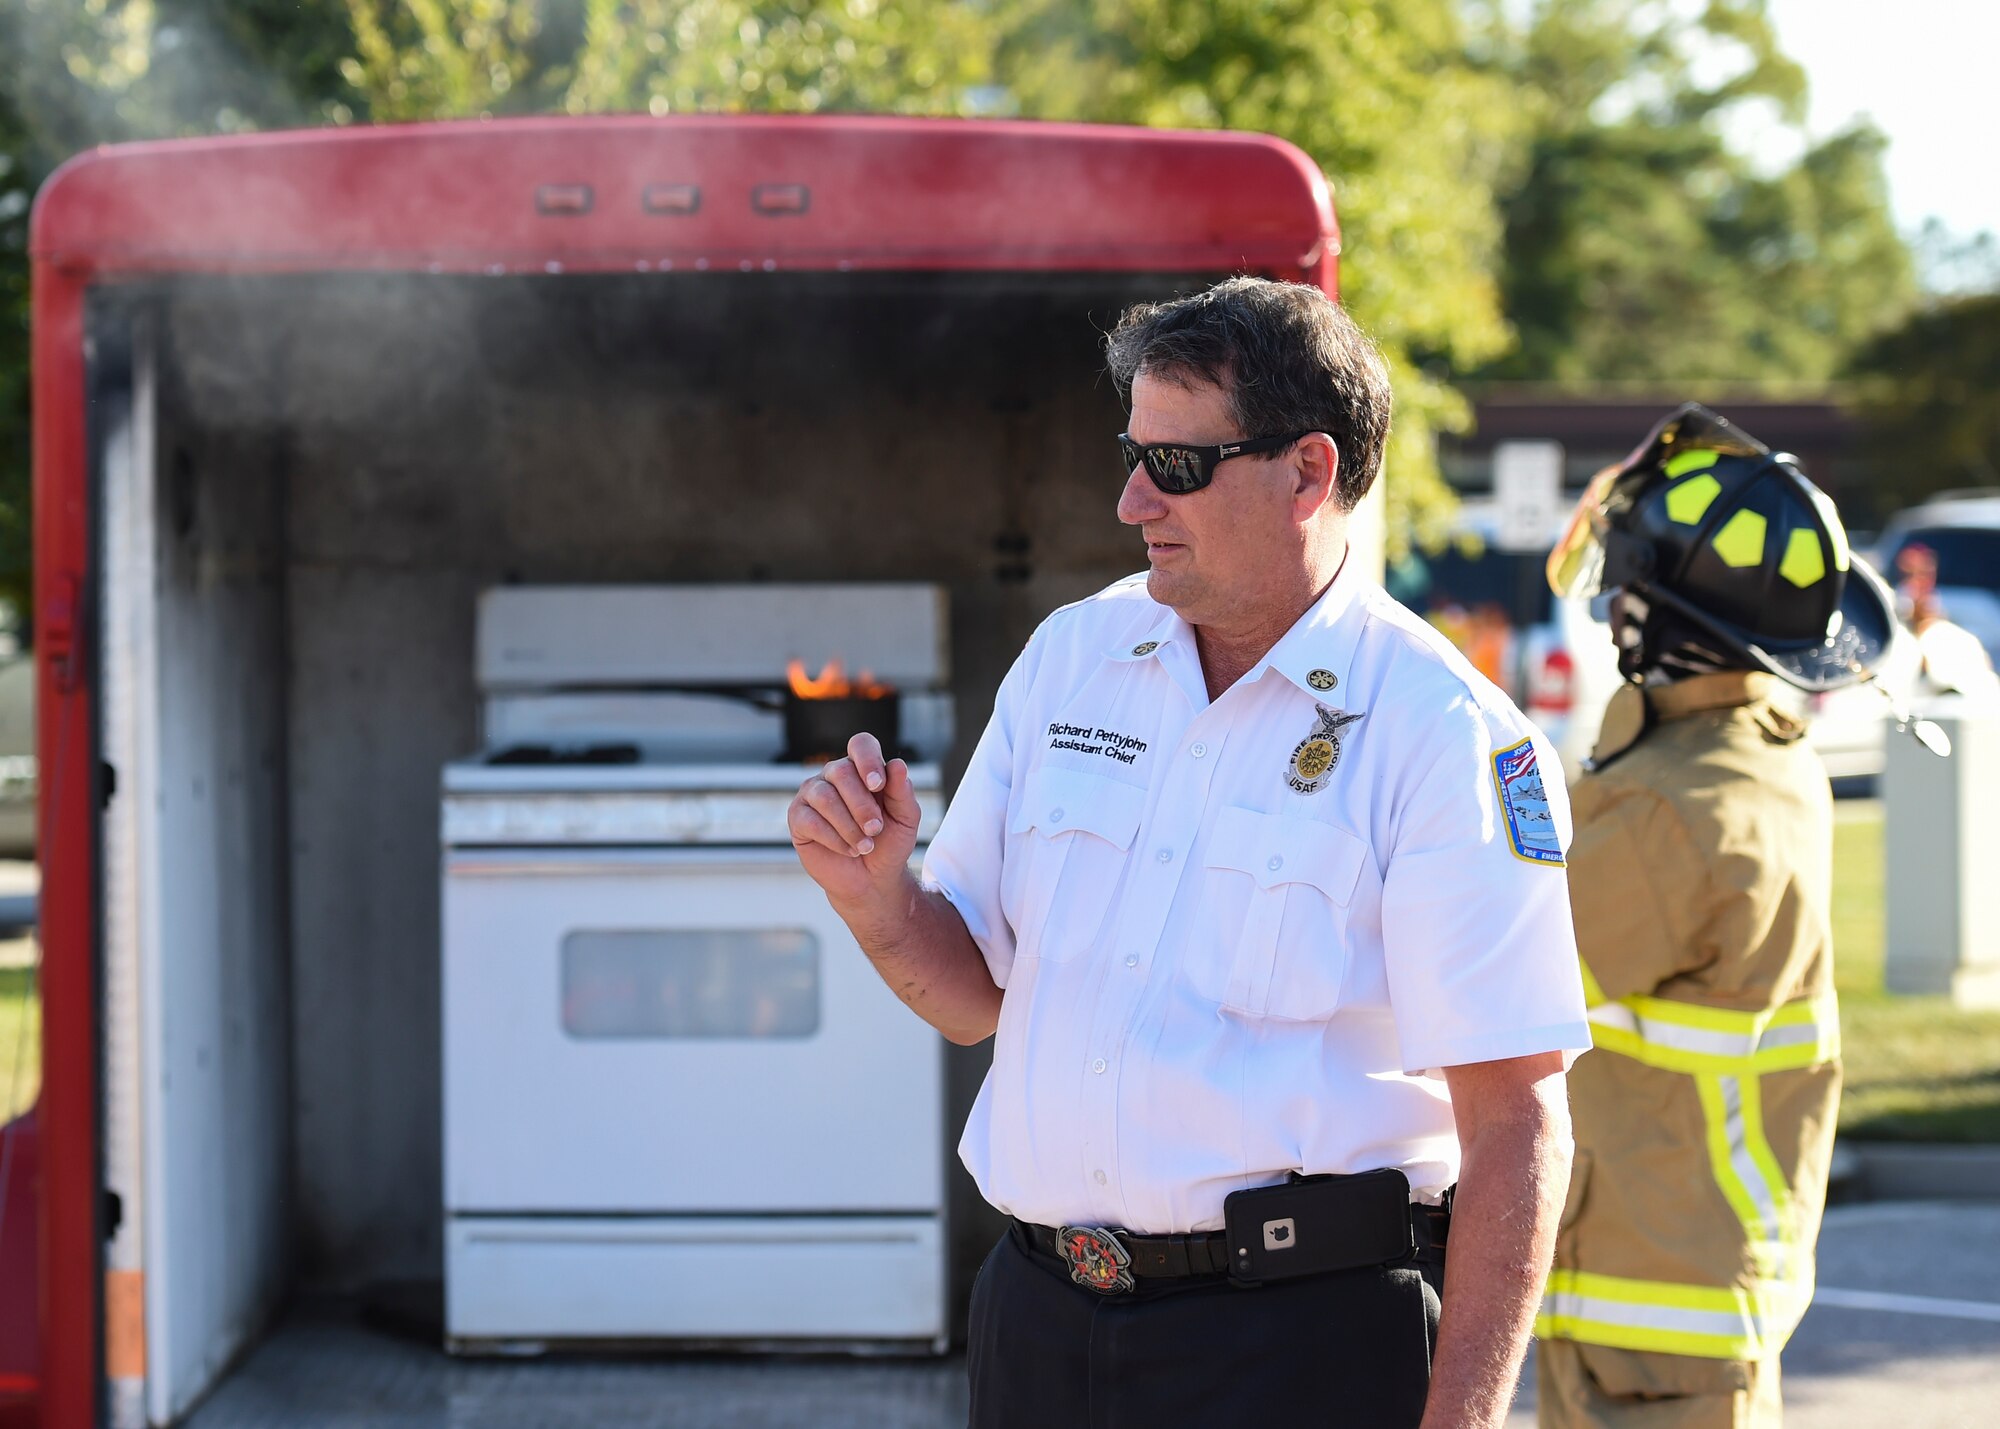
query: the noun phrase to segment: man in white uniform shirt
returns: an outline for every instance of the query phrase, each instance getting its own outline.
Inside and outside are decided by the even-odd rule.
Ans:
[[[1571,1154],[1563,1072],[1589,1042],[1562,861],[1569,819],[1556,757],[1516,709],[1444,640],[1347,562],[1346,517],[1377,476],[1390,417],[1386,369],[1365,336],[1316,288],[1236,278],[1190,298],[1129,310],[1108,342],[1111,370],[1131,404],[1119,518],[1144,533],[1149,570],[1050,616],[1013,666],[917,882],[907,871],[919,819],[906,768],[865,735],[799,791],[789,821],[801,858],[892,989],[954,1042],[997,1041],[959,1150],[984,1194],[1013,1220],[974,1285],[969,1348],[973,1426],[1092,1426],[1309,1422],[1457,1429],[1503,1423],[1548,1265]]]

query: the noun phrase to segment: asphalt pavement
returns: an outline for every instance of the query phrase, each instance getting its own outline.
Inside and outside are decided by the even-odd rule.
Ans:
[[[1875,1202],[1829,1208],[1819,1244],[1818,1293],[1782,1358],[1787,1429],[1863,1429],[1863,1425],[1901,1429],[1991,1429],[2000,1422],[2000,1202]],[[1532,1369],[1525,1379],[1509,1429],[1533,1425]]]

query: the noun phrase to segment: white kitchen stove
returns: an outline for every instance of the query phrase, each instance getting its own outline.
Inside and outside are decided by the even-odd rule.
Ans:
[[[798,764],[651,762],[643,757],[635,764],[609,767],[578,764],[528,767],[465,761],[447,766],[444,777],[443,838],[451,846],[707,844],[790,844],[785,813],[808,769]],[[909,769],[923,809],[918,841],[927,842],[941,815],[938,766],[915,762]]]
[[[943,811],[935,762],[951,740],[942,594],[932,586],[503,588],[481,601],[478,659],[488,750],[442,771],[447,1341],[457,1351],[630,1341],[752,1348],[943,1349],[946,1343],[943,1041],[888,991],[795,858],[784,813],[809,765],[780,763],[785,723],[770,699],[793,659],[815,670],[837,653],[899,688],[903,746],[925,815],[919,849]]]

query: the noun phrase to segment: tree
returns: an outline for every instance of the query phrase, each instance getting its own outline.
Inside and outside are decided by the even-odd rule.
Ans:
[[[1442,540],[1452,503],[1436,471],[1431,434],[1470,415],[1452,383],[1467,376],[1554,379],[1822,378],[1903,309],[1912,288],[1908,257],[1885,217],[1877,135],[1860,129],[1833,138],[1776,175],[1760,174],[1727,143],[1725,119],[1747,105],[1774,105],[1797,120],[1804,79],[1778,51],[1762,0],[1710,0],[1699,14],[1652,0],[1539,0],[1520,25],[1508,0],[430,0],[0,0],[0,95],[10,95],[28,146],[18,163],[33,185],[61,155],[106,140],[289,124],[547,112],[735,110],[993,114],[1272,132],[1297,142],[1333,179],[1344,231],[1343,300],[1384,347],[1399,392],[1388,489],[1392,545]]]
[[[1475,376],[1584,383],[1618,379],[1824,382],[1860,343],[1898,318],[1915,295],[1911,259],[1890,218],[1881,168],[1882,136],[1860,124],[1814,146],[1777,174],[1765,175],[1729,142],[1729,121],[1751,106],[1773,107],[1802,143],[1803,74],[1779,50],[1762,0],[1713,0],[1695,15],[1632,0],[1541,0],[1523,32],[1499,40],[1500,66],[1518,79],[1533,126],[1518,179],[1500,198],[1506,229],[1502,284],[1519,343]]]
[[[63,158],[101,143],[351,118],[351,98],[337,64],[353,46],[341,0],[0,0],[0,598],[12,603],[24,631],[32,627],[27,228],[31,197]]]
[[[1942,299],[1862,348],[1850,368],[1859,383],[1865,430],[1884,484],[1878,489],[1885,513],[1947,488],[2000,487],[2000,307],[2000,291]]]
[[[1912,243],[1921,285],[1927,293],[1942,296],[1961,295],[2000,290],[2000,238],[1990,229],[1967,235],[1955,232],[1934,215],[1926,220]]]
[[[996,57],[996,73],[1024,113],[1045,117],[1265,131],[1295,141],[1330,175],[1343,229],[1342,300],[1382,346],[1394,373],[1398,406],[1389,455],[1388,501],[1392,552],[1415,540],[1434,546],[1443,540],[1453,503],[1436,470],[1433,432],[1465,423],[1470,410],[1440,374],[1474,367],[1504,351],[1508,338],[1494,275],[1501,237],[1492,195],[1516,129],[1503,83],[1470,60],[1457,0],[1095,0],[1031,0],[1016,11]]]
[[[25,129],[4,91],[0,91],[0,599],[9,603],[24,635],[31,627],[32,542],[30,487],[29,335],[29,269],[27,255],[27,225],[33,182],[26,162],[29,148]]]
[[[969,113],[978,110],[994,34],[994,6],[884,0],[562,0],[346,0],[356,47],[341,72],[375,119],[426,119],[498,113],[639,111],[660,114],[691,111]]]

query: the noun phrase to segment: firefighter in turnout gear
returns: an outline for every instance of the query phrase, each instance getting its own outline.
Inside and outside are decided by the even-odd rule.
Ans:
[[[1841,1081],[1829,924],[1832,804],[1825,774],[1778,686],[1819,692],[1869,677],[1892,633],[1888,589],[1850,553],[1835,509],[1793,462],[1693,403],[1663,421],[1631,457],[1594,479],[1548,565],[1558,595],[1609,593],[1624,685],[1609,704],[1598,746],[1573,788],[1572,904],[1595,1044],[1569,1076],[1577,1152],[1553,1270],[1537,1325],[1540,1425],[1740,1429],[1780,1422],[1779,1353],[1809,1301]]]

